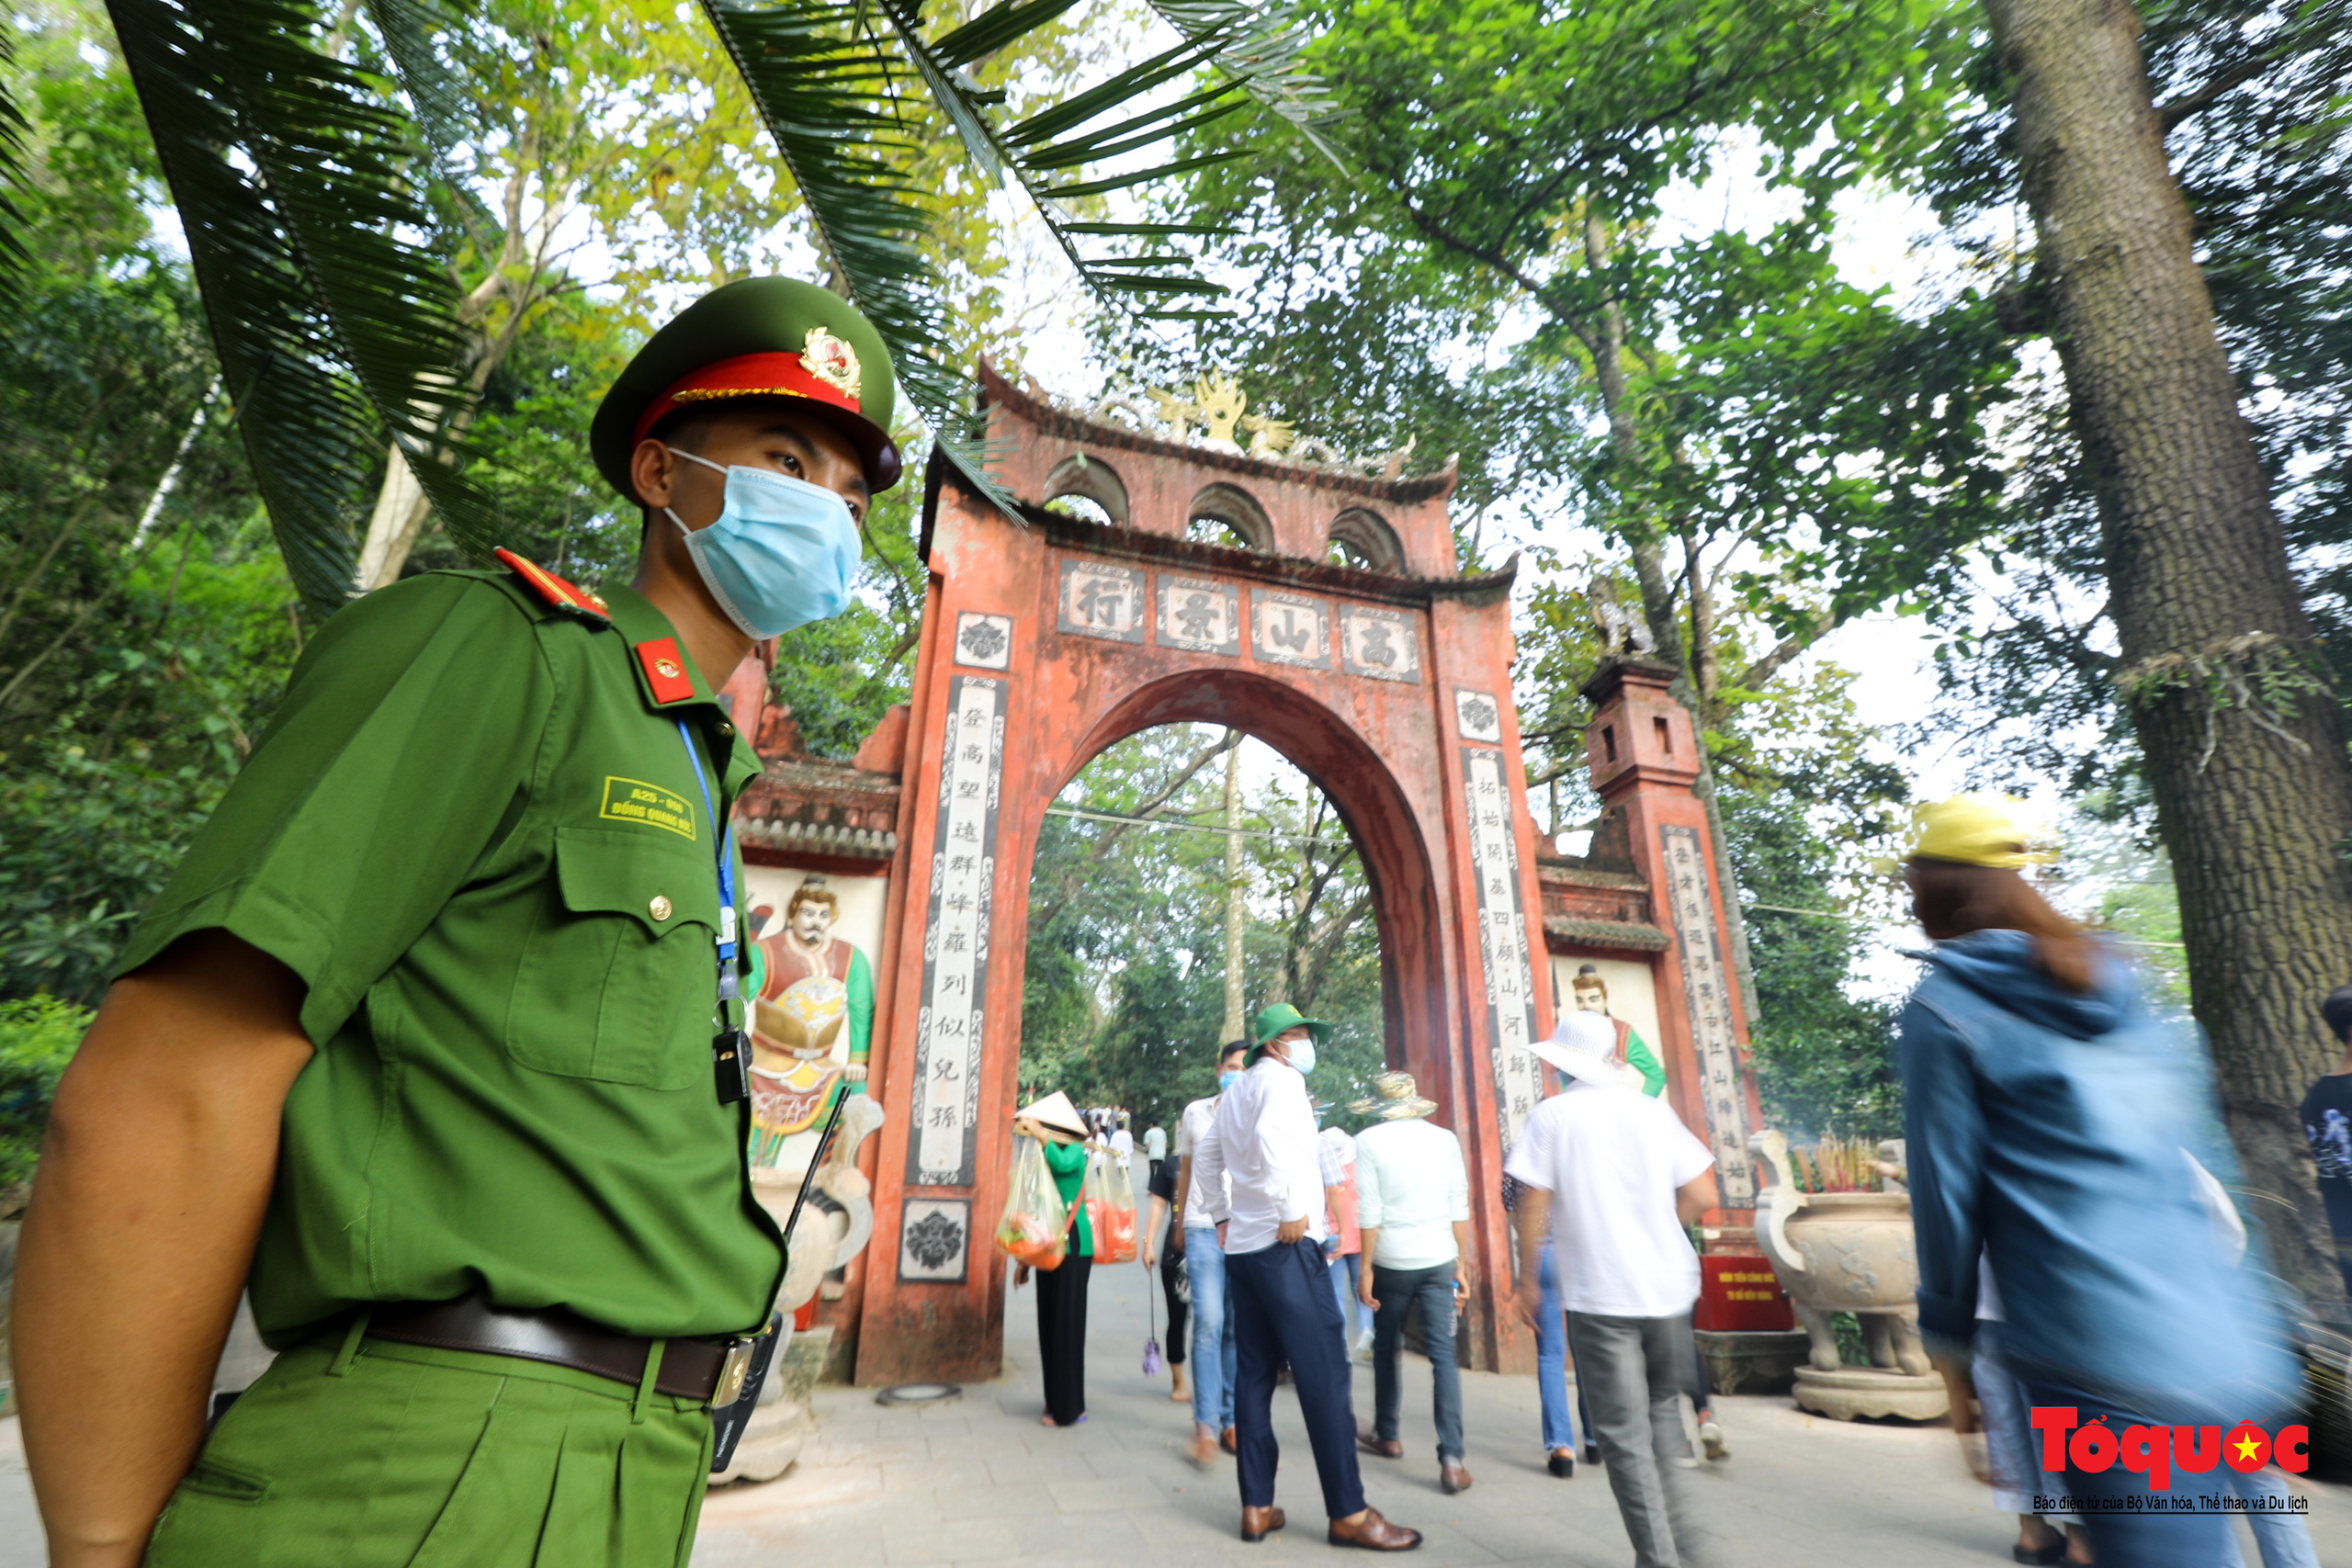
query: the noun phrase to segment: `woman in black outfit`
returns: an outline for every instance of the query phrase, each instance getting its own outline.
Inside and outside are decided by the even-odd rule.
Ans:
[[[1086,1419],[1084,1373],[1087,1303],[1094,1247],[1090,1219],[1079,1204],[1090,1153],[1085,1123],[1065,1095],[1057,1091],[1025,1109],[1014,1119],[1015,1133],[1039,1140],[1062,1202],[1077,1210],[1069,1229],[1067,1254],[1059,1267],[1037,1274],[1038,1339],[1046,1409],[1041,1424],[1051,1427],[1071,1427]],[[1016,1269],[1015,1288],[1027,1284],[1031,1271],[1025,1263]]]
[[[1165,1159],[1152,1163],[1148,1187],[1151,1206],[1138,1257],[1148,1270],[1158,1266],[1167,1308],[1168,1330],[1165,1353],[1172,1376],[1171,1402],[1187,1404],[1192,1397],[1185,1363],[1189,1342],[1188,1323],[1190,1294],[1182,1228],[1172,1224],[1178,1160]],[[1161,1244],[1163,1225],[1167,1227],[1164,1250]]]

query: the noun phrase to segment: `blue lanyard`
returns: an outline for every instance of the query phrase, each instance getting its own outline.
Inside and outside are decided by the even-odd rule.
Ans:
[[[717,869],[721,905],[717,955],[719,1032],[713,1042],[720,1102],[729,1104],[748,1095],[748,1041],[744,1032],[737,956],[737,906],[731,825],[723,829],[700,752],[683,717],[677,720],[679,731],[705,799],[717,849]]]

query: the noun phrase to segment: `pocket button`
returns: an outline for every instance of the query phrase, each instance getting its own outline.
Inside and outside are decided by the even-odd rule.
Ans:
[[[650,902],[649,910],[653,919],[658,922],[669,920],[673,911],[673,907],[671,900],[665,896],[658,894]]]

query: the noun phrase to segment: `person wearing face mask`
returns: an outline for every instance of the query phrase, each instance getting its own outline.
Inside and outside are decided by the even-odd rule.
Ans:
[[[1197,1180],[1211,1188],[1230,1175],[1230,1212],[1219,1230],[1238,1353],[1235,1412],[1243,1541],[1257,1542],[1286,1522],[1272,1498],[1279,1455],[1272,1423],[1272,1401],[1278,1369],[1288,1364],[1321,1483],[1330,1544],[1386,1551],[1409,1551],[1421,1544],[1421,1533],[1392,1524],[1365,1502],[1357,1462],[1351,1370],[1343,1324],[1322,1251],[1327,1200],[1316,1122],[1306,1084],[1329,1026],[1284,1003],[1266,1007],[1254,1021],[1250,1066],[1225,1092],[1193,1159]]]
[[[1228,1213],[1230,1183],[1222,1179],[1209,1190],[1202,1187],[1193,1166],[1197,1147],[1211,1128],[1223,1094],[1240,1077],[1250,1042],[1237,1039],[1218,1048],[1216,1094],[1191,1101],[1181,1117],[1177,1146],[1180,1168],[1175,1190],[1180,1196],[1177,1219],[1191,1290],[1191,1353],[1194,1435],[1188,1457],[1200,1469],[1214,1463],[1217,1451],[1237,1452],[1233,1397],[1237,1367],[1237,1352],[1227,1292],[1224,1254],[1217,1227]]]
[[[899,479],[892,367],[873,328],[834,295],[806,284],[757,277],[716,289],[652,336],[606,395],[590,434],[598,470],[647,520],[634,577],[597,596],[503,550],[497,570],[422,573],[355,601],[312,638],[261,742],[121,956],[115,984],[63,1084],[17,1267],[14,1331],[28,1452],[53,1562],[160,1568],[341,1562],[667,1565],[685,1560],[721,1426],[739,1429],[746,1380],[786,1263],[783,1237],[751,1193],[740,882],[728,814],[761,764],[713,694],[760,639],[838,612],[848,603],[865,508]],[[207,1389],[243,1290],[277,1361],[207,1431]]]

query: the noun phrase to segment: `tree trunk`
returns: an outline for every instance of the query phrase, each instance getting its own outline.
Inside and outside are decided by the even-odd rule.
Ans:
[[[2338,852],[2352,819],[2352,774],[2331,696],[2307,675],[2311,631],[2192,248],[2192,219],[2169,169],[2138,43],[2139,17],[2122,0],[1985,0],[2005,64],[2014,82],[2017,146],[2039,239],[2038,274],[2048,280],[2072,413],[2100,505],[2110,602],[2124,662],[2119,679],[2141,744],[2178,886],[2194,1010],[2212,1043],[2226,1119],[2278,1272],[2313,1302],[2342,1302],[2344,1292],[2299,1115],[2300,1097],[2335,1055],[2316,1010],[2326,992],[2352,978],[2352,873]],[[2285,690],[2244,680],[2263,666],[2290,672]]]
[[[1242,1038],[1246,1027],[1244,955],[1245,920],[1243,841],[1240,834],[1241,803],[1238,738],[1228,730],[1224,791],[1226,902],[1225,927],[1224,1016],[1220,1039],[1224,1043]]]
[[[1692,714],[1699,771],[1692,792],[1705,806],[1742,1009],[1751,1031],[1756,1027],[1758,1006],[1744,917],[1704,738],[1711,723],[1693,678],[1661,544],[1645,521],[1628,519],[1626,529],[1648,626],[1657,644],[1657,656],[1676,668],[1669,692]],[[1602,306],[1597,332],[1586,339],[1594,361],[1596,378],[1610,423],[1615,457],[1630,473],[1639,471],[1639,432],[1623,367],[1624,329],[1622,310],[1613,299]],[[1588,214],[1585,237],[1588,264],[1596,274],[1610,261],[1614,243],[1602,218]]]

